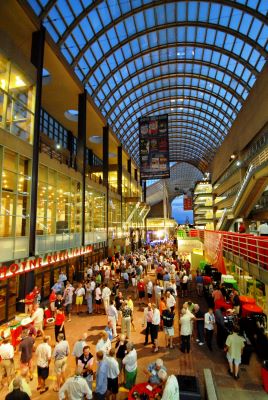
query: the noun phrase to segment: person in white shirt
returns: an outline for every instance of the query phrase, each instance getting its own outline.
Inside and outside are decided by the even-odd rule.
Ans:
[[[158,376],[161,381],[164,388],[161,400],[179,400],[180,397],[179,392],[179,386],[178,381],[175,375],[170,375],[169,378],[167,373],[164,369],[160,369],[158,373]]]
[[[108,333],[106,331],[102,331],[100,334],[101,337],[97,343],[96,348],[96,353],[100,351],[102,351],[105,358],[108,355],[111,349],[111,342],[108,337]]]
[[[107,284],[105,283],[104,287],[102,291],[102,295],[103,305],[104,303],[105,314],[107,314],[107,312],[110,302],[111,291]]]
[[[89,266],[87,270],[87,277],[91,279],[93,275],[93,271],[92,266]]]
[[[39,308],[39,304],[34,304],[33,308],[33,312],[31,316],[32,321],[34,322],[34,326],[37,332],[40,331],[43,337],[44,333],[43,329],[44,311],[44,309],[40,307]]]
[[[82,333],[78,340],[74,343],[74,345],[73,349],[72,354],[75,358],[75,361],[77,365],[77,363],[79,358],[83,353],[83,349],[87,344],[87,338],[88,336],[86,332]]]
[[[194,315],[188,312],[187,312],[186,308],[182,308],[181,313],[180,321],[180,325],[181,329],[180,328],[181,340],[181,350],[184,354],[186,352],[184,351],[190,352],[190,340],[192,332],[192,320],[195,319]]]
[[[106,267],[105,272],[104,278],[104,282],[108,285],[110,279],[111,273],[111,272],[109,267]]]
[[[167,307],[171,309],[172,311],[173,312],[174,312],[175,304],[176,306],[176,301],[173,295],[168,291],[166,293],[166,301]]]
[[[163,292],[163,288],[160,285],[159,281],[157,280],[155,285],[154,287],[155,297],[155,301],[158,308],[160,303],[162,292]]]
[[[187,274],[184,274],[182,278],[181,288],[182,290],[182,297],[187,296],[188,284],[189,276],[188,278]]]
[[[153,284],[151,280],[149,280],[147,284],[147,291],[148,301],[151,301],[152,296],[153,292]]]
[[[12,344],[10,342],[10,336],[5,336],[0,347],[0,354],[1,358],[0,367],[0,388],[3,387],[3,378],[6,376],[8,383],[9,384],[15,372],[14,363],[14,348]]]
[[[112,323],[113,332],[113,336],[115,337],[117,336],[117,332],[116,325],[118,321],[118,312],[115,306],[114,300],[110,300],[110,304],[107,310],[108,319],[108,323],[110,320]]]
[[[213,334],[215,323],[215,317],[213,313],[213,309],[211,308],[209,308],[207,313],[205,313],[204,319],[205,325],[206,339],[207,345],[210,351],[212,351],[212,342]]]
[[[137,353],[132,342],[128,342],[126,346],[127,350],[127,355],[123,358],[122,362],[125,367],[125,387],[129,390],[135,385],[137,374]]]
[[[89,387],[86,381],[82,376],[83,368],[79,366],[78,366],[75,371],[75,375],[67,379],[63,385],[60,389],[59,394],[59,400],[64,400],[66,397],[66,392],[68,395],[68,400],[83,400],[86,398],[87,400],[91,400],[93,396],[92,397],[92,392]]]
[[[156,305],[154,304],[152,304],[153,316],[152,320],[151,335],[154,348],[154,352],[158,352],[159,351],[158,344],[158,333],[161,320],[160,313],[160,312]]]
[[[120,373],[118,361],[115,358],[115,350],[111,349],[109,353],[109,355],[106,360],[108,364],[108,391],[109,393],[110,391],[112,400],[116,400],[116,398],[118,391],[118,377]]]
[[[83,300],[85,295],[85,290],[81,282],[80,284],[79,282],[78,287],[75,292],[76,296],[76,308],[77,314],[79,314],[83,304]]]
[[[266,223],[265,221],[261,223],[258,228],[258,232],[260,236],[268,236],[268,228],[267,221]]]
[[[95,294],[95,299],[96,309],[96,313],[99,314],[100,312],[100,308],[102,300],[102,292],[99,284],[96,285]]]
[[[44,336],[43,339],[43,343],[41,343],[37,346],[35,354],[36,354],[37,373],[38,377],[38,385],[37,390],[40,390],[40,394],[45,393],[48,389],[48,388],[45,383],[46,379],[48,378],[49,372],[49,365],[51,360],[51,356],[52,352],[51,347],[49,344],[50,338],[50,336]]]

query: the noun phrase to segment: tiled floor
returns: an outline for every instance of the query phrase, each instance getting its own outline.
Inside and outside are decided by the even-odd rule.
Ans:
[[[215,343],[213,353],[210,353],[205,345],[201,347],[196,344],[193,336],[191,343],[191,350],[190,354],[184,354],[179,351],[178,326],[178,321],[176,316],[175,327],[175,349],[172,350],[164,348],[165,344],[164,333],[160,332],[159,338],[160,350],[157,356],[163,358],[165,364],[170,374],[193,375],[199,378],[203,399],[204,397],[203,368],[210,368],[215,378],[219,400],[227,400],[232,399],[235,395],[238,400],[254,400],[267,399],[268,395],[262,390],[261,371],[261,365],[253,353],[249,366],[242,366],[240,374],[240,378],[237,382],[227,374],[227,364],[224,353],[217,348]],[[81,332],[88,332],[88,338],[91,349],[94,353],[100,330],[106,326],[106,317],[102,315],[89,316],[85,313],[80,316],[74,315],[71,322],[66,322],[66,335],[72,349],[75,341]],[[136,332],[132,332],[131,338],[135,343],[138,354],[138,376],[137,381],[141,382],[145,380],[145,376],[142,370],[151,362],[157,358],[152,352],[151,346],[143,347],[144,337],[140,332],[142,331],[143,310],[136,305],[134,320]],[[46,400],[53,400],[59,397],[52,389],[55,380],[52,362],[50,369],[50,375],[47,382],[50,388],[48,392],[40,396],[36,390],[37,382],[36,374],[31,385],[33,392],[32,400],[34,400],[40,397]],[[73,374],[74,369],[74,357],[70,356],[68,364],[67,375]],[[195,302],[199,302],[202,308],[206,307],[204,299],[198,299],[192,294],[191,299]],[[53,344],[55,343],[54,338],[54,328],[46,328],[46,334],[51,334]],[[120,391],[118,398],[120,400],[127,398],[127,392]],[[7,391],[5,387],[0,393],[0,399],[3,399]],[[180,305],[185,299],[180,299]]]

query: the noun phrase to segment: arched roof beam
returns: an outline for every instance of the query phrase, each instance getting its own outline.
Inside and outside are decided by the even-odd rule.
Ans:
[[[215,98],[219,100],[228,107],[232,109],[233,112],[237,113],[236,107],[230,102],[227,102],[225,98],[220,95],[203,88],[196,86],[176,85],[170,86],[171,85],[167,86],[161,87],[149,92],[145,93],[133,100],[128,104],[128,108],[132,106],[137,102],[141,100],[145,97],[158,93],[162,93],[164,91],[181,90],[185,91],[186,90],[196,91],[201,92]],[[194,96],[182,94],[183,95],[171,95],[172,99],[179,99],[183,97],[186,97],[186,101],[187,101],[189,97],[194,98]],[[110,114],[114,111],[117,106],[118,108],[118,103],[115,103],[111,108],[108,114],[107,113],[107,118],[109,118]],[[176,107],[176,105],[182,105],[183,103],[184,102],[178,103],[174,102],[172,106]],[[126,110],[122,110],[117,116],[118,119],[125,111]],[[197,96],[196,99],[200,100]]]
[[[200,111],[203,112],[216,120],[228,130],[229,130],[229,128],[222,120],[222,119],[217,116],[216,116],[210,112],[199,107],[193,106],[189,106],[185,105],[183,108],[188,110],[192,109],[196,111]],[[153,113],[155,113],[159,111],[170,109],[170,106],[159,106],[161,107],[153,108],[155,109],[149,111],[145,114],[142,116],[148,116]],[[136,123],[136,121],[129,126],[126,126],[125,130],[130,130],[130,127]],[[123,137],[121,136],[125,134],[123,133],[118,136],[119,137]],[[179,113],[177,111],[176,115],[181,113]],[[141,109],[146,108],[144,107],[140,109],[143,110]],[[116,129],[115,126],[114,129]]]
[[[244,99],[234,90],[224,83],[223,83],[208,76],[191,73],[180,73],[176,72],[176,73],[165,74],[154,77],[145,81],[134,87],[130,90],[127,90],[125,94],[120,97],[120,104],[128,97],[133,93],[134,93],[139,89],[150,84],[160,80],[172,78],[180,78],[178,77],[187,78],[194,78],[205,81],[212,84],[216,84],[224,89],[228,93],[229,93],[234,97],[242,104]],[[110,97],[122,87],[123,83],[121,83],[113,89],[108,95],[105,100],[108,101]],[[110,110],[108,115],[107,113],[108,118],[110,114]],[[128,81],[124,81],[124,85],[126,83]],[[216,96],[218,95],[215,93],[213,94]]]
[[[202,104],[207,104],[205,105],[210,106],[214,109],[215,109],[221,114],[230,120],[232,120],[228,113],[227,112],[222,110],[218,105],[209,102],[209,101],[202,99],[198,99],[197,101]],[[142,107],[139,107],[139,111],[143,110],[147,107],[158,103],[167,101],[170,99],[167,97],[162,97],[155,100],[146,102]],[[127,118],[124,119],[124,120],[117,129],[117,130],[121,130],[122,126],[126,124],[129,120],[137,114],[137,110],[135,110],[130,114],[129,114]],[[173,104],[169,105],[170,109],[172,108],[176,108]],[[187,107],[183,103],[180,107],[182,108]],[[196,100],[195,98],[189,97],[189,100]],[[207,112],[205,109],[202,111]],[[119,119],[119,116],[117,116],[117,119]]]
[[[220,31],[238,38],[242,41],[249,44],[252,48],[257,50],[265,58],[267,54],[263,47],[262,47],[252,39],[245,35],[237,31],[227,27],[215,24],[204,22],[190,21],[182,22],[176,22],[168,23],[148,28],[144,30],[133,35],[133,39],[137,39],[142,36],[164,29],[183,27],[186,26],[201,27],[211,29],[215,29],[216,31]],[[101,57],[92,69],[91,69],[89,77],[92,75],[97,67],[102,64],[102,62],[119,49],[131,41],[132,36],[123,40],[113,47]],[[96,37],[94,35],[94,39],[89,46],[90,41],[86,44],[82,50],[78,53],[74,60],[71,64],[72,68],[76,66],[80,59],[87,50],[95,41]],[[180,46],[179,42],[177,46]]]
[[[137,7],[126,13],[122,13],[118,18],[113,20],[99,31],[95,33],[93,37],[81,50],[79,54],[83,53],[98,39],[109,30],[114,27],[121,22],[134,15],[151,8],[155,8],[159,5],[163,5],[163,0],[155,0],[151,3],[144,4],[140,7]],[[210,0],[211,3],[216,3],[222,5],[227,5],[233,8],[239,9],[244,12],[249,14],[263,22],[264,24],[268,24],[265,15],[257,12],[257,11],[242,4],[234,3],[233,0]],[[58,42],[60,46],[63,45],[65,41],[82,19],[88,15],[92,10],[96,8],[96,1],[93,8],[93,4],[85,8],[83,12],[79,14],[73,22],[69,26],[65,31]],[[208,22],[203,23],[198,21],[187,21],[183,24],[191,25],[196,22],[201,26],[204,25],[217,26],[216,24],[212,24]],[[147,30],[147,32],[154,31],[158,28],[154,26],[154,27]],[[176,27],[181,25],[180,20],[174,24]],[[165,0],[165,4],[168,3],[174,3],[174,1],[169,0]],[[164,27],[171,24],[166,24],[164,25],[158,25]],[[237,32],[230,28],[227,30],[230,31]],[[262,47],[258,45],[262,51],[264,51]],[[203,1],[208,3],[208,0],[200,0]],[[77,58],[74,62],[77,63]],[[139,34],[137,32],[135,36]],[[242,36],[246,38],[243,34]],[[186,1],[182,1],[186,3]],[[196,0],[189,0],[194,1]]]
[[[139,138],[139,137],[138,133],[136,134],[132,132],[128,135],[125,139],[124,134],[123,134],[119,136],[119,140],[121,140],[124,144],[126,147],[126,140],[128,145],[129,143],[129,148],[132,146],[135,141],[138,142]],[[204,121],[202,122],[207,122],[207,120],[201,116],[199,116],[198,119]],[[224,137],[227,135],[223,135],[225,136],[221,137],[221,141],[220,139],[219,142],[218,146],[221,144],[224,139]],[[129,138],[133,136],[133,139],[130,143]],[[136,125],[135,124],[134,122],[132,126]],[[138,126],[136,130],[138,132]],[[216,128],[216,125],[215,126]],[[138,146],[138,143],[137,144]]]
[[[171,131],[169,124],[169,141],[174,140],[176,139],[175,135],[176,135],[182,132],[182,130],[185,132],[194,132],[199,133],[202,135],[202,139],[204,142],[204,139],[208,141],[207,142],[211,144],[211,147],[217,149],[220,144],[220,142],[215,142],[211,136],[205,133],[199,129],[197,128],[187,128],[183,127],[178,133]],[[128,143],[129,147],[136,141],[137,137],[133,135],[133,139],[129,137]],[[194,134],[190,136],[193,136],[199,138],[201,137],[199,136]],[[180,141],[182,137],[178,137],[176,138]],[[180,127],[178,127],[179,128],[180,130]]]
[[[192,127],[202,133],[203,135],[211,137],[212,135],[215,140],[215,132],[209,128],[205,128],[201,125],[196,124],[198,123],[193,123],[184,121],[185,124],[178,124],[173,126],[171,121],[169,119],[169,131],[173,129],[181,128],[182,129],[192,129]],[[214,139],[213,141],[218,147],[221,143],[220,139],[219,141],[218,139],[216,143]],[[206,134],[209,133],[209,135]],[[186,124],[188,125],[185,125]]]
[[[205,119],[204,117],[200,116],[194,116],[190,116],[195,119],[200,120],[205,124],[206,123],[213,127],[219,132],[221,132],[220,144],[225,137],[227,135],[223,133],[216,124],[212,122]],[[180,118],[175,120],[176,121],[184,123],[191,123],[192,121],[190,120],[188,121]],[[169,121],[172,120],[172,115],[169,116]],[[135,123],[133,123],[131,127],[131,130],[135,125]],[[137,137],[138,139],[138,135],[133,134],[133,136]],[[204,130],[206,128],[205,125],[201,125],[204,126]],[[216,132],[213,131],[215,136]],[[138,132],[138,128],[137,126],[137,130]],[[175,114],[178,115],[178,113]],[[131,134],[132,136],[132,131]],[[121,138],[122,140],[122,135]],[[197,123],[196,121],[195,123]],[[187,115],[188,117],[188,114]]]
[[[230,58],[232,58],[238,63],[242,65],[246,68],[255,76],[259,75],[258,74],[257,70],[246,60],[237,55],[237,54],[223,48],[224,47],[219,47],[215,45],[197,42],[180,42],[179,45],[181,47],[190,47],[206,49],[220,53],[225,55]],[[161,45],[144,50],[141,52],[136,54],[125,60],[110,72],[100,84],[101,86],[98,87],[98,90],[113,77],[113,75],[120,71],[124,67],[129,63],[141,58],[154,52],[172,48],[178,47],[178,42],[173,43],[169,43]],[[197,60],[189,58],[190,59],[183,59],[185,60],[179,59],[180,63],[181,62],[192,60],[192,62],[197,62]],[[87,82],[90,77],[90,71],[83,80],[83,83]],[[166,60],[170,62],[170,59]],[[100,63],[98,66],[101,67]],[[198,61],[202,62],[201,60]]]

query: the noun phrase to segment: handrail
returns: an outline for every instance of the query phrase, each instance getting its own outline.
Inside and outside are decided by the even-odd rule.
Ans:
[[[265,149],[254,158],[249,166],[241,184],[240,188],[234,201],[232,209],[233,208],[234,210],[240,198],[243,191],[251,177],[253,173],[256,169],[267,161],[268,161],[268,149]]]
[[[205,233],[206,232],[212,233],[213,240],[216,241],[216,237],[223,236],[223,251],[229,252],[236,256],[240,257],[246,261],[257,265],[263,269],[268,271],[268,237],[263,236],[259,236],[251,234],[242,234],[235,232],[203,230],[194,229],[189,231],[188,235],[191,237],[196,237],[203,241],[204,241]]]
[[[222,215],[218,221],[216,226],[216,230],[220,230],[220,226],[221,227],[225,217],[227,213],[227,208],[224,208],[223,214]]]

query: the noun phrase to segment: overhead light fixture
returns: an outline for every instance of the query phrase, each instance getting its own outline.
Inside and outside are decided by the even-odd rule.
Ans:
[[[232,160],[236,158],[236,154],[234,152],[232,155],[231,153],[230,159],[232,159]]]
[[[61,146],[58,142],[56,145],[56,149],[60,149],[61,147]]]
[[[236,163],[236,167],[237,165],[238,167],[241,165],[241,161],[238,160]]]

